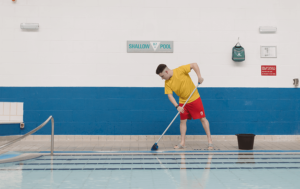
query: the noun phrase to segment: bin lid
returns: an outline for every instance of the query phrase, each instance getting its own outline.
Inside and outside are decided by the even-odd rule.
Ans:
[[[236,134],[236,136],[246,136],[244,137],[251,136],[255,136],[255,134]]]

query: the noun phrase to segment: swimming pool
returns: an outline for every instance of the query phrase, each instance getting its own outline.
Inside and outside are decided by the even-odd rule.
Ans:
[[[43,155],[33,159],[0,164],[0,178],[1,188],[99,188],[210,188],[277,188],[299,188],[300,184],[300,153],[181,153],[173,154],[169,153],[165,154],[129,154],[64,154],[52,156]]]

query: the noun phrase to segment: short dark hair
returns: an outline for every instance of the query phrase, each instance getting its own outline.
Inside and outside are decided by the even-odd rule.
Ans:
[[[164,64],[159,64],[156,70],[156,74],[158,74],[162,73],[167,66]]]

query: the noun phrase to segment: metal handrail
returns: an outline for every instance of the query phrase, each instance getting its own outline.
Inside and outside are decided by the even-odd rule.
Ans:
[[[20,137],[9,142],[5,144],[0,146],[0,149],[4,148],[19,141],[32,134],[39,130],[47,124],[50,120],[51,119],[52,128],[51,137],[51,156],[53,156],[54,146],[54,119],[51,115],[48,119],[39,126],[31,131]]]

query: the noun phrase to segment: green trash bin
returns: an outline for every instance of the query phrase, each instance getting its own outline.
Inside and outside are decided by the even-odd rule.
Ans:
[[[238,148],[242,150],[252,150],[254,145],[254,140],[255,134],[236,134],[238,142]]]

